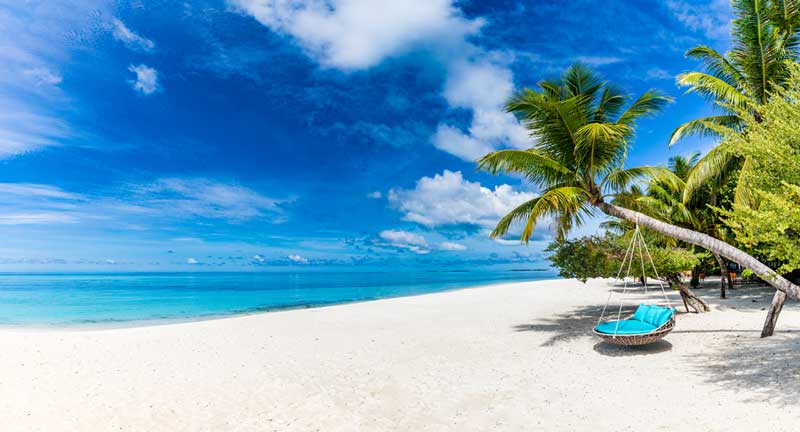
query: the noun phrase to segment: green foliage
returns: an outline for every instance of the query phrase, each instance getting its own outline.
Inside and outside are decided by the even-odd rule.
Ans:
[[[711,116],[692,121],[678,127],[671,137],[670,145],[689,135],[719,135],[725,129],[740,130],[747,121],[738,115],[738,111],[755,112],[758,106],[767,102],[771,93],[790,76],[785,62],[794,59],[800,54],[798,50],[797,30],[800,26],[800,10],[797,0],[731,0],[735,18],[732,23],[733,48],[725,55],[703,44],[687,51],[686,56],[699,60],[703,66],[703,71],[684,73],[678,76],[678,84],[688,88],[687,92],[697,93],[728,112],[723,115]]]
[[[732,25],[733,48],[725,56],[707,46],[702,45],[689,50],[686,56],[699,60],[704,68],[699,72],[688,72],[677,76],[678,84],[704,97],[724,112],[720,114],[690,121],[678,127],[670,137],[670,146],[690,135],[722,137],[730,133],[740,132],[751,124],[760,122],[769,115],[761,108],[791,75],[788,64],[799,56],[798,33],[800,26],[800,2],[796,0],[731,0],[735,16]],[[753,169],[744,157],[721,148],[715,148],[701,159],[687,181],[683,200],[688,200],[701,188],[710,182],[725,184],[730,176]],[[733,200],[738,204],[751,205],[753,198],[746,187],[736,186]]]
[[[630,242],[630,235],[620,235],[607,232],[602,236],[589,236],[571,240],[567,239],[558,240],[550,244],[546,250],[552,254],[547,258],[558,268],[561,276],[567,278],[575,278],[584,281],[590,278],[601,277],[616,277],[622,264],[627,249]],[[694,253],[685,249],[673,247],[660,247],[647,244],[653,261],[660,276],[682,272],[694,268],[707,256],[703,253]],[[637,249],[630,267],[630,275],[639,278],[642,274],[642,257]],[[644,274],[649,277],[654,277],[653,270],[646,253],[644,253]],[[621,276],[627,274],[626,267]]]
[[[730,134],[719,147],[747,160],[748,169],[742,171],[738,180],[739,185],[744,187],[751,198],[747,205],[736,202],[731,210],[719,210],[725,222],[735,234],[737,241],[757,254],[783,264],[779,270],[786,272],[800,268],[800,65],[793,62],[787,66],[790,75],[785,86],[775,90],[775,97],[759,108],[764,117],[762,122],[752,122],[743,133]]]
[[[519,206],[502,219],[492,233],[491,237],[500,237],[506,234],[514,224],[523,224],[521,239],[527,242],[532,235],[536,224],[543,217],[555,221],[557,237],[563,239],[571,228],[580,225],[585,217],[592,214],[592,204],[602,201],[608,194],[621,192],[639,178],[654,175],[665,170],[654,167],[625,168],[624,163],[637,119],[657,113],[670,99],[653,90],[647,91],[634,101],[614,86],[604,82],[585,65],[576,64],[567,69],[558,81],[541,81],[537,90],[525,89],[516,94],[507,104],[506,109],[517,116],[522,124],[529,130],[535,146],[528,150],[501,150],[487,155],[479,161],[479,167],[491,173],[513,173],[522,176],[542,190],[540,196]]]

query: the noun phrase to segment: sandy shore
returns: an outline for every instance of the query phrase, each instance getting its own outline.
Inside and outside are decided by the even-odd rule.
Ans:
[[[795,303],[786,305],[775,337],[763,340],[758,337],[770,293],[753,289],[736,289],[729,300],[715,300],[716,291],[700,290],[715,310],[707,315],[680,314],[675,331],[663,342],[646,349],[620,349],[603,344],[589,333],[607,296],[608,286],[602,282],[553,281],[511,284],[316,309],[287,311],[208,321],[136,328],[82,331],[0,331],[0,422],[4,431],[416,431],[661,430],[714,431],[743,430],[793,430],[800,419],[800,310]]]

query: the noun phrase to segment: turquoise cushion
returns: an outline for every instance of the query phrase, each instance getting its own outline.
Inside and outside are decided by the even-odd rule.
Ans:
[[[627,335],[638,334],[645,334],[654,331],[657,327],[642,321],[634,320],[620,320],[617,328],[617,321],[611,321],[600,324],[595,328],[597,332],[607,334]]]
[[[657,328],[663,325],[674,315],[674,309],[653,305],[640,305],[637,309],[632,318],[633,320],[637,320],[654,326]]]
[[[651,309],[651,305],[647,305],[643,304],[639,305],[634,314],[632,318],[632,319],[644,322],[647,322],[647,316]]]

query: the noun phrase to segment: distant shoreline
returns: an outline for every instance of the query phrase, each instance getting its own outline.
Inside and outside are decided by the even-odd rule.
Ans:
[[[366,303],[401,298],[431,295],[455,291],[482,288],[512,284],[521,284],[537,282],[550,282],[562,279],[555,276],[541,279],[514,279],[471,283],[445,288],[438,288],[426,291],[403,294],[378,296],[369,298],[350,300],[340,300],[316,302],[301,302],[277,306],[257,306],[215,313],[195,314],[188,316],[150,317],[138,319],[113,319],[46,323],[0,323],[0,330],[23,331],[84,331],[114,329],[135,328],[220,320],[224,319],[308,309],[318,309],[350,304]],[[508,272],[517,272],[521,270],[508,270]],[[219,274],[232,274],[227,272]],[[539,270],[529,270],[535,272]]]

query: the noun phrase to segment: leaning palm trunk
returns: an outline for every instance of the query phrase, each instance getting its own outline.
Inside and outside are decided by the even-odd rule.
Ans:
[[[755,258],[725,242],[705,234],[669,224],[635,211],[613,205],[601,201],[593,204],[605,213],[611,216],[626,220],[673,238],[707,249],[713,253],[718,254],[751,270],[762,279],[778,290],[775,296],[762,332],[762,337],[771,336],[774,330],[775,324],[786,297],[796,299],[800,298],[800,288],[778,274]]]

